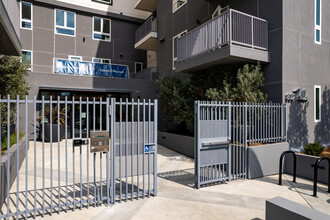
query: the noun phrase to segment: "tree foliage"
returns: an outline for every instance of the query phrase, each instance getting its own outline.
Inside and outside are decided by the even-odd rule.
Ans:
[[[28,94],[29,86],[27,82],[26,83],[27,69],[28,67],[20,62],[20,60],[18,57],[8,56],[2,56],[0,59],[0,94],[2,98],[6,98],[9,94],[12,99],[16,99],[17,94],[22,97]],[[7,103],[1,103],[1,112],[2,118],[1,125],[6,127],[7,121]],[[11,125],[15,120],[16,107],[13,103],[10,107],[11,108],[10,115]]]
[[[176,77],[171,76],[162,78],[158,80],[159,89],[158,96],[160,100],[161,108],[165,114],[167,121],[174,122],[178,124],[184,124],[187,130],[191,132],[193,131],[194,123],[194,100],[225,101],[248,102],[262,102],[266,101],[267,97],[261,90],[264,79],[260,64],[254,65],[245,64],[241,69],[236,66],[224,66],[205,71],[194,73],[189,79],[181,80]]]

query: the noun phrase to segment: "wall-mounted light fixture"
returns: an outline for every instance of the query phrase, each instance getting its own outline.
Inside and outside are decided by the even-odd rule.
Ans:
[[[163,37],[159,39],[159,42],[162,43],[165,41],[165,37]]]

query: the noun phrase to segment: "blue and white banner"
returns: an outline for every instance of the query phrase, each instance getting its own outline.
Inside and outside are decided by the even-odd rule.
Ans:
[[[55,62],[55,73],[66,74],[80,75],[95,76],[111,77],[124,78],[128,78],[128,68],[127,66],[111,64],[106,64],[87,62],[64,60],[56,59]]]

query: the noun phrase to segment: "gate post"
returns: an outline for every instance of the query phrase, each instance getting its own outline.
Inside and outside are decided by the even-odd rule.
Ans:
[[[231,130],[231,103],[229,100],[228,105],[228,109],[227,114],[228,120],[227,118],[228,124],[228,136],[230,139],[230,143],[228,143],[228,154],[229,152],[228,161],[228,167],[229,167],[228,171],[229,183],[231,180],[231,157],[232,153],[231,155],[232,148],[231,141],[232,143]]]
[[[199,127],[199,101],[195,101],[195,122],[195,127],[194,131],[195,135],[194,142],[194,150],[195,168],[195,185],[197,189],[200,188],[200,178],[199,180],[200,175],[199,160],[198,161],[199,155]]]

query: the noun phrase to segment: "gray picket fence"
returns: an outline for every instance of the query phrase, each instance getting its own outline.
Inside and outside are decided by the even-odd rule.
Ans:
[[[0,99],[1,108],[7,110],[0,113],[0,121],[9,128],[12,123],[16,123],[16,134],[17,144],[1,155],[0,184],[0,218],[26,218],[40,216],[93,206],[143,198],[157,195],[157,122],[158,118],[157,109],[157,100],[123,100],[95,98],[77,99],[60,98],[45,100],[43,96],[40,101],[35,97],[31,101],[26,96],[24,100],[16,99],[11,99],[8,95],[7,99]],[[110,133],[110,152],[91,153],[90,131],[105,131]],[[8,131],[6,146],[10,146],[10,135]],[[20,140],[21,133],[25,133],[24,144]],[[14,163],[17,169],[11,169]]]
[[[223,181],[229,181],[235,179],[247,179],[247,146],[269,143],[283,142],[287,140],[287,108],[286,104],[280,103],[250,103],[203,101],[195,101],[195,165],[196,187],[198,188],[202,185]]]

